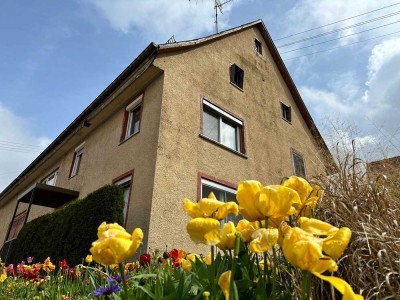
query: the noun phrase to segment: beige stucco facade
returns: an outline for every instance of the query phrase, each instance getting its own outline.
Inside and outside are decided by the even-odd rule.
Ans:
[[[165,245],[185,249],[189,251],[196,249],[196,245],[188,238],[185,228],[189,219],[182,210],[182,199],[186,197],[196,201],[199,197],[199,181],[202,176],[235,187],[240,180],[255,179],[265,184],[276,184],[294,172],[291,153],[293,149],[302,154],[308,177],[325,172],[326,161],[320,150],[320,142],[310,127],[311,119],[304,115],[305,106],[299,108],[297,96],[287,84],[287,74],[283,74],[271,52],[271,41],[267,41],[262,22],[254,22],[254,24],[212,37],[187,47],[178,45],[153,48],[157,54],[141,60],[141,64],[88,113],[85,120],[91,126],[78,125],[44,157],[26,172],[25,176],[2,193],[0,201],[0,243],[4,239],[16,205],[17,196],[58,168],[57,186],[78,191],[82,197],[132,170],[133,178],[126,226],[129,231],[136,227],[141,227],[145,234],[142,252],[149,247],[153,249],[164,249]],[[233,151],[201,136],[202,106],[203,97],[243,121],[244,142],[246,147],[244,153]],[[143,92],[140,132],[123,141],[120,140],[126,105]],[[244,70],[243,90],[231,84],[229,69],[232,63]],[[84,149],[79,173],[73,177],[69,176],[76,147],[82,144]],[[282,119],[281,102],[291,107],[292,119],[290,123]],[[33,206],[28,220],[52,210]],[[262,42],[263,54],[255,52],[254,39]],[[24,209],[22,204],[19,211]]]

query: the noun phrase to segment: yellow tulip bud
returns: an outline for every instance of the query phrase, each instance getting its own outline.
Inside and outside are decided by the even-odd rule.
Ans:
[[[235,237],[236,230],[235,226],[233,222],[229,221],[223,225],[223,227],[220,232],[220,242],[217,246],[221,249],[223,250],[234,249],[235,246],[236,236]]]
[[[92,255],[87,255],[85,259],[85,262],[89,264],[93,261],[93,259]]]

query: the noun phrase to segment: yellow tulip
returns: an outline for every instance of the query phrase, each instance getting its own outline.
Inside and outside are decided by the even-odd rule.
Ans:
[[[243,181],[239,183],[236,197],[239,204],[239,208],[240,214],[244,216],[244,218],[251,222],[259,220],[263,220],[265,217],[256,207],[256,200],[259,196],[260,191],[263,185],[257,181],[251,180],[249,181]]]
[[[331,257],[336,260],[341,256],[348,245],[351,237],[351,231],[348,227],[343,227],[339,229],[335,227],[328,223],[321,221],[317,219],[311,219],[304,217],[299,218],[300,228],[313,235],[318,236],[327,236],[321,240],[322,249],[325,253]]]
[[[107,265],[117,264],[127,259],[135,254],[143,239],[143,233],[140,228],[136,228],[131,235],[121,226],[116,223],[110,224],[103,222],[98,229],[98,240],[94,241],[90,250],[93,256],[93,259],[100,264]]]
[[[184,210],[190,217],[195,218],[203,217],[204,218],[213,218],[219,220],[226,218],[228,214],[232,214],[237,215],[239,211],[238,206],[235,202],[222,202],[217,200],[213,198],[202,198],[198,203],[194,203],[188,199],[183,199],[184,205]]]
[[[218,284],[223,292],[225,297],[225,300],[229,300],[230,292],[231,273],[231,271],[230,270],[221,274],[221,275],[218,281]]]
[[[349,238],[349,228],[341,228],[332,235],[332,239],[326,249],[324,249],[324,241],[330,239],[329,235],[326,239],[318,238],[300,228],[292,228],[286,225],[281,228],[284,236],[282,247],[285,258],[291,263],[303,270],[306,270],[323,280],[330,282],[336,289],[343,294],[343,299],[350,300],[356,300],[363,299],[363,297],[355,294],[347,282],[339,278],[330,276],[324,276],[320,274],[326,271],[333,272],[337,270],[337,263],[331,258],[336,256],[339,257],[344,249],[343,246],[345,241]],[[332,256],[327,256],[322,253],[323,249],[326,253]]]
[[[180,259],[180,262],[183,269],[190,272],[192,268],[192,264],[191,261],[183,258],[184,259]]]
[[[196,258],[200,260],[201,260],[201,256],[197,254],[193,253],[186,255],[186,258],[181,258],[181,265],[183,269],[187,271],[191,271],[192,267],[192,263],[194,263],[196,262]]]
[[[201,260],[201,256],[199,254],[193,253],[189,253],[191,254],[186,255],[186,259],[193,262],[196,262],[196,259]]]
[[[236,230],[235,226],[233,222],[229,221],[223,225],[223,227],[220,231],[220,242],[217,246],[222,250],[225,250],[234,249],[235,245],[236,237]]]
[[[0,282],[4,282],[7,278],[7,274],[6,273],[2,273],[0,276]]]
[[[93,261],[93,256],[91,255],[87,255],[85,259],[85,262],[89,264]]]
[[[187,227],[187,231],[192,241],[196,243],[202,243],[208,245],[217,245],[220,241],[220,223],[218,220],[211,218],[204,218],[198,217],[200,218],[195,218],[188,222]]]
[[[318,200],[321,198],[323,193],[319,186],[315,186],[313,187],[303,178],[295,176],[292,176],[283,183],[283,186],[290,188],[296,191],[299,195],[300,199],[300,203],[295,203],[294,206],[298,213],[302,212],[302,215],[310,215],[310,209],[314,209]]]
[[[50,257],[47,257],[45,260],[44,264],[42,265],[42,269],[46,272],[48,273],[54,270],[55,268],[55,267],[50,260]]]
[[[256,200],[256,207],[264,216],[276,218],[283,217],[294,214],[296,210],[293,205],[300,203],[300,199],[298,193],[292,189],[283,186],[277,185],[264,186],[260,191],[259,196]]]
[[[241,219],[236,226],[236,231],[240,233],[240,236],[243,242],[245,243],[249,243],[252,239],[251,235],[259,228],[259,222],[249,222],[249,221],[245,219]]]
[[[266,228],[261,228],[257,230],[252,234],[252,240],[249,247],[250,251],[254,252],[255,253],[262,253],[271,250],[273,246],[277,243],[278,239],[279,233],[278,229],[274,228],[264,229]]]
[[[206,264],[207,265],[211,265],[212,260],[211,253],[210,251],[204,258],[205,259],[203,259]]]
[[[304,203],[311,193],[313,189],[311,185],[303,178],[295,176],[291,176],[282,184],[283,186],[291,188],[295,190],[299,195],[302,204],[303,203]]]
[[[335,234],[331,235],[330,235],[324,239],[323,240],[322,247],[323,251],[334,259],[337,259],[342,256],[345,249],[346,249],[351,238],[351,231],[350,229],[346,227],[341,227]]]
[[[289,262],[303,270],[306,270],[312,272],[318,271],[318,273],[322,273],[328,270],[332,272],[337,270],[337,265],[335,261],[322,253],[321,239],[315,237],[311,234],[306,232],[300,228],[295,227],[293,228],[287,225],[282,227],[282,231],[284,235],[282,243],[282,249],[285,257]]]

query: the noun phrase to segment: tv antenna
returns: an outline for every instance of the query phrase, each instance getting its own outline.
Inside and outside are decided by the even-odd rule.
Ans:
[[[217,34],[218,32],[218,9],[222,15],[222,6],[234,0],[226,0],[225,2],[221,3],[221,0],[214,0],[215,19],[215,29]]]

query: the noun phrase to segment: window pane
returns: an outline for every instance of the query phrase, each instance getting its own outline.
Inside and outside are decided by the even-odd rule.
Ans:
[[[305,170],[304,161],[302,156],[296,153],[293,153],[294,166],[295,170],[295,174],[296,176],[300,176],[305,178],[306,177]]]
[[[126,218],[126,216],[128,203],[129,199],[130,191],[130,184],[127,184],[123,186],[124,188],[124,207],[123,212],[124,222]]]
[[[232,149],[237,150],[237,133],[236,126],[233,126],[223,121],[222,123],[221,142],[224,145]]]
[[[202,198],[208,198],[208,197],[211,192],[214,193],[214,194],[217,199],[218,200],[223,202],[225,201],[224,196],[225,196],[223,192],[223,191],[220,190],[216,188],[208,186],[204,184],[202,186]]]
[[[219,118],[211,114],[205,110],[203,112],[203,134],[208,137],[216,141],[218,141],[219,122]]]
[[[141,105],[139,105],[139,106],[130,111],[129,120],[129,125],[128,132],[127,136],[130,136],[138,132],[139,132],[140,126],[140,117]]]

